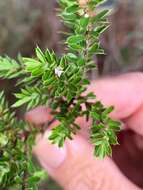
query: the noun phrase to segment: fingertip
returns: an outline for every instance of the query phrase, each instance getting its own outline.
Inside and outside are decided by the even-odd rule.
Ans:
[[[136,112],[129,117],[125,119],[125,122],[129,128],[133,130],[134,132],[138,133],[138,134],[143,136],[143,103]]]

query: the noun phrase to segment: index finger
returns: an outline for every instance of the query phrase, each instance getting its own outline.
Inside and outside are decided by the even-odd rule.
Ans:
[[[134,72],[136,73],[129,73],[114,77],[109,77],[95,81],[89,86],[88,91],[94,91],[97,97],[97,99],[101,101],[104,105],[109,106],[113,105],[115,109],[114,110],[111,114],[111,117],[122,120],[127,124],[127,126],[133,130],[141,135],[143,135],[143,88],[143,74],[138,72]]]
[[[117,119],[123,119],[128,117],[138,110],[139,108],[143,103],[143,87],[142,89],[143,83],[143,73],[139,73],[135,72],[137,73],[130,73],[121,75],[114,77],[108,77],[92,82],[90,86],[88,88],[88,92],[93,91],[96,95],[98,100],[100,100],[105,106],[109,106],[113,105],[115,108],[111,116]]]

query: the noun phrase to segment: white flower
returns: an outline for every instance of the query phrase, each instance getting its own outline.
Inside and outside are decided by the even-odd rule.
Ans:
[[[89,18],[89,14],[85,13],[84,16],[85,18]]]
[[[57,67],[56,69],[55,67],[55,73],[59,78],[61,76],[64,71],[63,71],[61,67]]]

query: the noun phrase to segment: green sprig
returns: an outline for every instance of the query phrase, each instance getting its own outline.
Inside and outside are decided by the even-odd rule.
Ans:
[[[65,41],[66,51],[63,55],[58,56],[52,51],[47,50],[43,51],[37,46],[35,50],[35,57],[31,58],[20,58],[20,63],[8,57],[0,57],[0,77],[6,79],[17,78],[17,84],[21,88],[20,92],[14,94],[17,100],[12,107],[16,108],[21,106],[26,105],[26,110],[32,109],[40,105],[47,105],[50,109],[54,119],[59,121],[59,125],[52,130],[49,139],[53,143],[63,146],[66,139],[73,139],[80,127],[76,122],[77,117],[85,117],[88,122],[89,118],[92,122],[90,130],[90,136],[91,142],[94,146],[94,152],[95,156],[102,158],[109,155],[110,156],[112,152],[111,146],[117,144],[118,144],[116,133],[120,130],[120,122],[112,120],[109,115],[113,110],[113,107],[105,108],[102,103],[96,100],[96,97],[93,92],[84,95],[90,82],[86,73],[96,67],[94,60],[94,55],[103,54],[104,52],[100,44],[100,35],[108,28],[109,24],[107,18],[109,10],[105,10],[99,11],[98,6],[104,0],[91,0],[84,6],[79,5],[79,2],[75,0],[59,0],[60,8],[59,16],[64,24],[69,27],[70,31]],[[32,161],[32,147],[35,142],[36,134],[45,130],[45,126],[40,126],[39,130],[30,124],[23,121],[19,121],[16,117],[14,113],[10,111],[2,92],[0,95],[0,187],[5,188],[11,186],[17,185],[23,189],[21,190],[30,190],[37,189],[37,182],[42,177],[42,173],[38,171]],[[15,159],[10,159],[12,157]]]

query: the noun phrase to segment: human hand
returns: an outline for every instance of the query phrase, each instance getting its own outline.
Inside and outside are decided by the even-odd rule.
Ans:
[[[47,136],[49,132],[45,133],[44,137],[40,138],[39,139],[37,144],[34,148],[34,152],[38,158],[41,164],[56,181],[66,190],[132,190],[138,190],[140,189],[136,186],[124,176],[112,160],[113,159],[108,158],[101,160],[94,157],[92,153],[93,151],[92,145],[88,142],[88,130],[90,126],[90,121],[88,124],[83,118],[79,118],[78,121],[82,129],[80,133],[71,141],[67,140],[63,148],[59,148],[55,145],[51,145],[47,140]],[[127,126],[138,134],[143,135],[143,91],[142,87],[143,81],[143,73],[131,73],[129,74],[125,74],[117,77],[101,79],[92,83],[89,87],[88,91],[94,91],[97,96],[97,99],[102,101],[105,106],[114,105],[115,109],[111,116],[112,117],[119,120],[124,121],[125,127]],[[51,117],[48,112],[48,108],[40,107],[34,110],[30,111],[26,116],[27,120],[36,124],[40,124],[49,121]],[[53,125],[56,126],[56,121]]]

